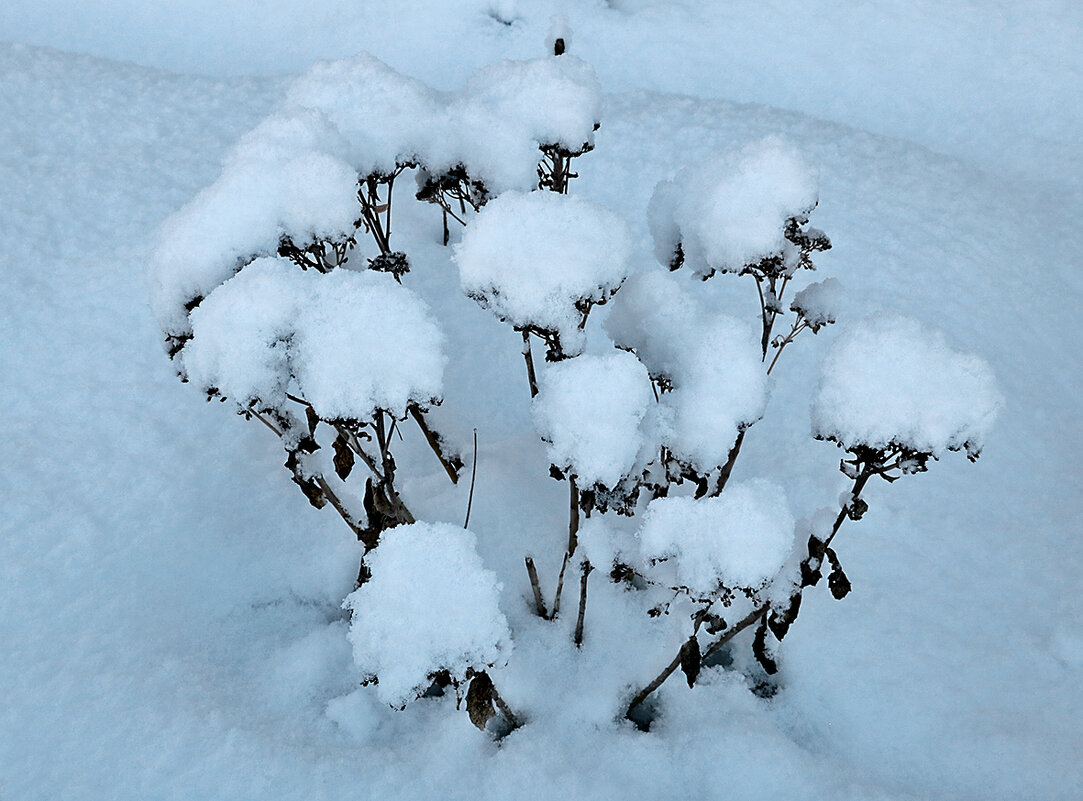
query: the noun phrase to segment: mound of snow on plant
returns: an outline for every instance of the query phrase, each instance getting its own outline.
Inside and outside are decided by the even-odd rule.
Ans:
[[[188,378],[197,387],[229,397],[244,407],[257,402],[260,408],[280,408],[292,381],[322,419],[370,419],[377,408],[403,416],[409,403],[427,404],[440,396],[444,364],[443,337],[424,301],[385,274],[338,269],[324,275],[313,270],[304,271],[282,258],[258,259],[210,294],[191,314],[193,337],[181,351]]]
[[[384,531],[380,545],[366,558],[373,577],[345,599],[343,606],[353,612],[349,638],[352,644],[355,661],[364,676],[378,678],[377,694],[381,700],[400,707],[428,688],[433,674],[446,669],[454,680],[465,680],[468,669],[481,670],[507,659],[512,649],[508,624],[498,605],[501,586],[493,572],[485,568],[476,551],[476,536],[466,529],[443,523],[415,523]]]
[[[730,484],[721,496],[696,500],[686,497],[658,498],[650,503],[639,534],[642,556],[649,560],[671,559],[675,561],[677,582],[702,598],[717,593],[719,586],[755,588],[774,576],[792,551],[794,539],[794,521],[781,488],[763,479]]]
[[[614,213],[581,198],[548,192],[507,192],[485,206],[464,233],[454,255],[463,291],[518,329],[534,329],[555,335],[566,355],[580,353],[587,339],[581,325],[589,304],[605,302],[627,276],[632,246],[626,223]]]
[[[654,402],[649,377],[645,368],[634,355],[623,351],[601,356],[585,355],[552,365],[539,379],[539,394],[532,405],[536,430],[548,443],[547,452],[551,462],[575,475],[583,485],[600,484],[612,488],[632,470],[647,441],[643,427]]]
[[[928,330],[916,321],[895,316],[853,325],[838,338],[823,363],[820,386],[812,410],[814,435],[837,442],[845,447],[864,446],[879,449],[894,444],[937,457],[946,450],[966,449],[968,454],[977,455],[1003,401],[990,366],[980,358],[951,349],[942,334]]]
[[[803,218],[816,206],[818,194],[818,177],[793,147],[774,135],[748,145],[739,151],[718,156],[704,163],[682,169],[674,179],[659,184],[650,202],[648,216],[658,261],[670,265],[679,245],[683,252],[685,263],[698,275],[709,275],[715,272],[739,272],[743,266],[783,252],[787,243],[783,236],[786,222],[792,218]]]

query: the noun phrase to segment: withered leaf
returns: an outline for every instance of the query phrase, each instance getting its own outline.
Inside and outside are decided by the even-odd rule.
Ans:
[[[797,619],[803,594],[796,592],[791,598],[787,609],[781,613],[776,610],[772,610],[768,617],[767,622],[772,634],[780,641],[786,636],[792,623]]]
[[[833,549],[828,548],[826,554],[832,566],[832,570],[828,578],[829,589],[836,600],[841,600],[847,596],[852,588],[850,583],[842,567],[837,555]]]
[[[776,663],[767,652],[766,642],[767,628],[766,616],[761,621],[757,629],[753,643],[753,652],[755,657],[767,674],[772,675],[776,673],[778,668]]]
[[[493,701],[494,691],[494,685],[487,673],[481,672],[475,676],[471,682],[466,695],[467,711],[471,721],[479,730],[484,730],[487,724],[496,713]]]
[[[694,635],[682,645],[680,652],[680,667],[686,678],[689,688],[693,687],[701,668],[701,651],[699,642],[697,637]]]
[[[344,482],[347,479],[353,468],[355,460],[353,452],[350,448],[346,439],[341,433],[333,442],[334,457],[333,460],[336,473]]]
[[[846,575],[840,566],[836,565],[828,577],[828,584],[833,597],[837,600],[841,600],[847,596],[852,588],[851,584]]]

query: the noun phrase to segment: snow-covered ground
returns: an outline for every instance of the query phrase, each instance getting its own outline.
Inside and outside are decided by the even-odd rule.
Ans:
[[[28,44],[0,44],[0,371],[6,414],[0,472],[0,799],[678,797],[962,799],[1075,798],[1083,781],[1083,627],[1079,597],[1083,557],[1079,409],[1083,180],[1083,15],[1073,2],[788,3],[417,3],[345,13],[346,2],[319,1],[298,21],[286,4],[190,3],[185,4],[10,2],[0,9],[0,39]],[[665,621],[632,623],[623,596],[595,575],[584,650],[569,648],[570,619],[546,623],[531,615],[523,554],[534,553],[548,592],[559,565],[567,500],[533,428],[517,338],[460,292],[433,207],[405,204],[395,226],[416,267],[406,281],[430,303],[450,342],[442,422],[463,447],[478,427],[478,478],[471,521],[485,568],[496,572],[516,651],[496,680],[509,703],[532,719],[497,746],[443,698],[392,711],[359,683],[340,601],[353,589],[359,546],[339,517],[310,508],[281,467],[282,451],[269,432],[176,381],[148,303],[145,268],[159,223],[217,177],[226,150],[283,99],[286,74],[363,48],[440,89],[456,89],[479,64],[541,54],[552,13],[568,5],[574,53],[594,63],[606,94],[596,151],[580,159],[572,193],[618,211],[630,222],[639,268],[654,261],[645,213],[654,185],[686,165],[773,133],[787,138],[821,174],[815,221],[835,246],[817,257],[819,277],[838,277],[848,297],[843,322],[875,311],[913,316],[991,363],[1007,403],[976,465],[950,453],[925,474],[869,489],[870,512],[836,542],[855,590],[840,603],[815,587],[782,649],[781,691],[769,701],[751,695],[740,672],[713,671],[692,691],[677,676],[660,691],[663,713],[649,734],[619,722],[619,691],[648,681],[671,657],[680,638]],[[779,365],[764,419],[751,430],[734,479],[766,478],[784,487],[797,518],[833,502],[842,488],[836,447],[811,440],[809,408],[819,362],[836,333],[830,328],[796,343]],[[420,518],[462,522],[467,486],[451,487],[429,453],[407,434],[403,492]],[[749,280],[720,275],[702,286],[730,314],[757,312]]]

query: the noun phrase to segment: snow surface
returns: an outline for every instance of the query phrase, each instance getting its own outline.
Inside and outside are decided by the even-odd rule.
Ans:
[[[789,511],[784,492],[778,485],[761,480],[730,484],[722,495],[698,500],[687,497],[669,497],[651,500],[638,533],[642,557],[647,560],[673,559],[676,564],[675,576],[679,586],[687,587],[696,597],[705,598],[717,595],[720,585],[732,589],[739,587],[757,589],[777,573],[792,550],[794,541],[794,520]]]
[[[481,671],[499,661],[505,664],[511,653],[511,634],[499,604],[501,586],[493,572],[485,568],[476,551],[476,536],[464,528],[444,523],[414,523],[383,532],[379,547],[367,557],[372,578],[342,602],[352,613],[349,637],[357,665],[366,678],[377,677],[376,695],[384,702],[399,707],[417,698],[432,682],[431,675],[446,669],[456,681],[464,681],[470,668]]]
[[[1003,402],[990,366],[981,359],[952,349],[940,334],[925,330],[918,321],[888,316],[851,325],[841,334],[823,362],[821,382],[812,409],[814,434],[847,447],[864,446],[881,449],[893,444],[939,457],[946,450],[966,450],[968,454],[978,454]]]
[[[460,292],[430,210],[403,209],[399,234],[416,265],[407,282],[427,299],[449,339],[443,424],[461,447],[479,427],[478,471],[471,524],[483,562],[504,584],[501,603],[517,642],[512,661],[493,678],[516,711],[530,710],[531,722],[496,746],[470,726],[451,699],[430,699],[394,712],[358,682],[340,602],[352,588],[360,548],[333,513],[312,510],[290,482],[275,438],[180,385],[162,354],[142,278],[156,227],[216,179],[229,147],[283,101],[284,81],[171,74],[43,49],[0,44],[0,364],[5,400],[0,596],[0,780],[5,798],[507,798],[530,786],[573,798],[680,797],[955,799],[1077,798],[1083,749],[1078,576],[1083,562],[1078,426],[1081,278],[1080,6],[1062,0],[850,3],[697,3],[624,0],[566,6],[574,53],[594,63],[606,93],[596,151],[578,161],[573,191],[629,218],[641,269],[653,263],[644,212],[654,185],[699,160],[781,132],[821,171],[817,221],[835,244],[817,266],[846,285],[840,323],[888,309],[946,331],[953,346],[988,359],[1008,400],[978,464],[947,458],[925,474],[867,488],[870,512],[834,542],[855,588],[841,604],[813,589],[782,649],[781,691],[769,702],[750,694],[741,671],[708,670],[694,691],[672,678],[659,693],[660,716],[647,736],[617,723],[625,690],[649,682],[691,632],[671,616],[649,621],[631,594],[592,573],[583,648],[570,646],[574,614],[543,622],[532,615],[521,556],[533,551],[549,598],[566,538],[566,488],[545,476],[546,454],[531,426],[519,342]],[[420,2],[346,8],[337,0],[316,0],[298,26],[294,4],[67,2],[13,0],[0,6],[0,36],[200,72],[305,71],[314,59],[368,51],[443,90],[458,90],[478,65],[539,55],[556,2]],[[761,475],[783,486],[797,516],[834,503],[843,487],[836,448],[810,440],[807,411],[823,351],[840,332],[829,329],[786,348],[764,419],[750,430],[733,481]],[[399,461],[405,499],[426,520],[462,520],[468,486],[452,487],[415,431],[405,430]],[[752,281],[721,276],[696,290],[726,314],[755,316]]]

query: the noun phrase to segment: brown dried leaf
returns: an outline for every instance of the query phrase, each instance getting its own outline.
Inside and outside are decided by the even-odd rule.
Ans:
[[[493,702],[494,688],[493,682],[487,673],[483,672],[476,675],[471,682],[466,695],[467,711],[471,721],[479,730],[484,730],[490,719],[496,715],[495,707]]]

